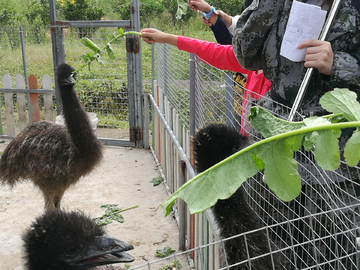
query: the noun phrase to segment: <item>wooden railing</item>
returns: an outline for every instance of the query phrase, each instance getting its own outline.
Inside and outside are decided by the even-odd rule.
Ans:
[[[24,129],[29,123],[33,123],[40,120],[54,121],[54,111],[53,96],[56,90],[52,90],[52,82],[49,75],[44,75],[42,79],[42,89],[39,89],[38,80],[35,75],[29,75],[29,87],[27,88],[23,76],[19,74],[16,76],[14,84],[10,76],[7,74],[3,76],[3,82],[4,88],[0,88],[0,92],[4,92],[5,113],[5,117],[3,118],[0,111],[0,135],[6,135],[13,138],[18,133]],[[40,108],[39,94],[43,94],[43,106]],[[16,95],[16,104],[14,104],[14,95]]]

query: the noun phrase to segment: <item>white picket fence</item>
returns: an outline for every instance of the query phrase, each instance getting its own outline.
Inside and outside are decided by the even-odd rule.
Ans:
[[[19,74],[15,76],[15,81],[13,81],[10,75],[8,74],[3,76],[3,82],[4,88],[0,88],[0,92],[4,92],[5,113],[5,117],[1,117],[1,134],[10,137],[14,137],[30,123],[33,123],[40,120],[54,121],[54,111],[53,96],[56,90],[52,90],[52,81],[49,75],[44,75],[42,78],[42,89],[38,89],[38,79],[33,75],[29,75],[29,89],[26,89],[26,85],[23,76]],[[40,109],[39,94],[43,94],[43,105]],[[16,94],[16,103],[14,103],[14,98]]]
[[[152,105],[153,118],[152,137],[152,149],[159,165],[161,169],[168,188],[169,195],[177,190],[187,181],[196,176],[193,170],[194,164],[192,156],[191,138],[189,130],[183,125],[175,109],[172,108],[167,97],[163,95],[163,90],[154,80],[154,96],[149,95]],[[195,269],[204,269],[213,270],[221,268],[222,248],[222,243],[214,244],[214,242],[219,241],[218,233],[214,226],[215,222],[210,211],[197,214],[190,214],[188,209],[186,203],[181,200],[177,200],[174,209],[175,215],[179,228],[179,250],[190,250],[189,255]]]

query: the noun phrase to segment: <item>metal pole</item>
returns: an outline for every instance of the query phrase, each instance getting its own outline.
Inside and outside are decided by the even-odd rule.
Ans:
[[[63,28],[53,27],[51,27],[51,37],[52,43],[53,59],[54,71],[55,85],[56,93],[57,115],[61,114],[61,103],[60,94],[58,89],[56,71],[59,64],[65,62],[65,44],[64,39]],[[51,26],[56,26],[57,22],[56,9],[56,5],[55,0],[49,0],[50,12],[50,18]]]
[[[25,82],[25,89],[29,89],[29,80],[27,70],[27,64],[26,57],[25,46],[23,30],[23,26],[20,26],[19,31],[20,29],[20,34],[22,53],[23,63]],[[32,123],[32,117],[31,106],[28,107],[29,119],[29,123]],[[27,93],[27,99],[29,105],[30,103],[30,93]]]
[[[190,136],[194,136],[195,135],[196,123],[196,107],[195,103],[196,89],[195,79],[196,75],[195,62],[195,56],[194,54],[190,54],[190,102],[190,124],[189,122],[190,128]]]
[[[303,80],[301,84],[293,105],[291,110],[289,114],[288,121],[292,121],[296,112],[296,110],[297,112],[302,101],[306,90],[310,81],[313,72],[313,68],[309,68],[306,72]],[[319,37],[319,40],[324,41],[326,41],[325,40],[334,20],[335,17],[339,9],[341,0],[334,0],[330,11],[321,33]]]
[[[232,126],[234,126],[235,121],[234,120],[234,90],[232,86],[231,85],[233,84],[233,80],[230,76],[230,73],[225,73],[226,94],[226,103],[225,101],[226,107],[226,113],[227,125]]]

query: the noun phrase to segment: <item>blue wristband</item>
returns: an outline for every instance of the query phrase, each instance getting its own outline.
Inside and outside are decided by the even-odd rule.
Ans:
[[[208,13],[207,13],[203,11],[200,12],[205,19],[208,20],[216,13],[216,11],[215,7],[212,7],[211,11]]]

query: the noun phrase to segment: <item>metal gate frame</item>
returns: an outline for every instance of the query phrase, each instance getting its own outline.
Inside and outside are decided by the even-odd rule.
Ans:
[[[149,129],[144,127],[143,103],[142,78],[142,60],[141,45],[137,36],[132,35],[126,37],[127,63],[127,71],[129,103],[129,116],[130,136],[129,140],[101,139],[105,144],[124,146],[131,146],[143,148],[149,148]],[[61,103],[56,75],[57,66],[66,61],[65,56],[65,47],[64,28],[77,27],[77,28],[86,27],[120,27],[126,30],[136,31],[140,31],[140,0],[133,0],[130,7],[131,11],[131,20],[115,20],[93,21],[57,21],[56,8],[56,0],[49,0],[50,6],[51,35],[52,43],[54,69],[56,104],[61,105]],[[60,114],[60,106],[57,107],[57,114]]]

